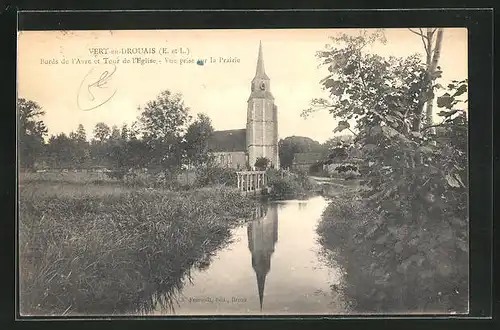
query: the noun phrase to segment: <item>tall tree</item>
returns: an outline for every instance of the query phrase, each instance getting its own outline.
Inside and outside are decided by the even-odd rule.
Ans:
[[[210,118],[205,114],[198,114],[197,119],[188,126],[186,133],[184,137],[186,154],[188,165],[202,165],[206,163],[210,160],[210,156],[208,148],[208,141],[214,131]]]
[[[84,126],[81,124],[79,124],[76,131],[69,134],[70,139],[72,144],[71,152],[73,160],[73,165],[80,167],[86,166],[91,157],[88,143],[86,140],[86,132]]]
[[[120,140],[121,138],[121,133],[119,128],[115,125],[114,124],[111,128],[111,132],[110,139],[113,140]]]
[[[98,141],[103,142],[109,138],[111,131],[109,126],[102,122],[100,122],[96,124],[93,132],[94,134],[94,138]]]
[[[27,169],[34,169],[35,161],[42,155],[44,146],[44,137],[47,133],[47,129],[43,121],[40,119],[45,113],[42,109],[36,102],[22,98],[18,98],[17,105],[19,116],[19,128],[18,135],[19,143],[19,159],[21,167]]]
[[[422,29],[417,30],[409,29],[411,32],[417,35],[421,38],[426,54],[426,86],[427,92],[422,93],[422,97],[419,101],[419,108],[420,106],[423,113],[424,103],[426,108],[425,115],[425,121],[427,126],[433,125],[433,112],[434,90],[437,86],[433,86],[433,81],[442,75],[438,64],[441,53],[441,48],[443,37],[443,28],[427,28],[426,32]]]
[[[128,140],[130,135],[130,131],[127,124],[123,124],[121,130],[121,138],[123,141],[127,141]]]
[[[84,124],[79,124],[76,133],[76,140],[81,143],[88,141],[87,140],[87,136],[86,131],[83,125]]]
[[[56,136],[51,136],[48,142],[47,147],[47,151],[49,159],[52,167],[57,168],[63,168],[72,166],[74,163],[73,152],[74,154],[74,143],[65,133],[61,133]]]
[[[363,189],[359,194],[364,197],[362,205],[378,214],[363,227],[363,239],[372,251],[379,249],[367,263],[358,268],[382,265],[379,269],[382,274],[390,274],[389,282],[399,289],[391,293],[385,282],[377,289],[378,284],[371,282],[377,302],[384,299],[390,304],[399,299],[408,306],[414,306],[414,297],[422,297],[422,306],[427,306],[431,300],[442,305],[444,296],[454,299],[459,295],[467,295],[468,265],[455,260],[467,260],[467,147],[466,143],[467,121],[464,108],[460,108],[459,99],[467,90],[467,80],[453,81],[448,87],[446,93],[437,98],[437,106],[443,109],[438,115],[444,118],[438,125],[443,131],[438,136],[428,133],[431,125],[422,126],[423,105],[430,100],[429,88],[444,89],[433,81],[439,74],[429,75],[429,68],[418,54],[402,58],[385,58],[369,51],[370,40],[363,35],[355,37],[344,34],[332,39],[334,45],[318,53],[318,57],[330,72],[320,84],[330,93],[329,99],[312,101],[315,109],[326,109],[335,117],[341,119],[337,131],[349,129],[348,119],[355,119],[357,135],[354,141],[362,146],[363,155],[359,170],[363,177]],[[421,260],[416,267],[409,267],[415,257]],[[418,286],[425,286],[425,290],[413,291]],[[420,254],[422,250],[434,252]]]
[[[188,113],[189,108],[184,105],[181,94],[174,94],[167,90],[160,93],[155,100],[148,102],[141,111],[139,121],[141,128],[142,137],[149,147],[151,151],[151,162],[161,168],[166,175],[172,174],[181,168],[183,157],[185,156],[183,148],[183,136],[186,130],[190,117]]]
[[[296,136],[290,136],[282,139],[278,142],[280,162],[280,167],[287,168],[291,166],[294,158],[295,153],[316,152],[325,152],[326,150],[320,143],[308,137]]]

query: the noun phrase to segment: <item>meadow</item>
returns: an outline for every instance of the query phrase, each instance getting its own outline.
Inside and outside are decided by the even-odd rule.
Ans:
[[[34,173],[19,175],[19,259],[20,311],[22,315],[103,315],[147,312],[159,304],[164,308],[175,308],[175,295],[189,278],[189,271],[195,267],[205,267],[216,250],[228,243],[232,227],[252,217],[258,202],[242,196],[232,188],[217,186],[184,190],[171,190],[128,185],[103,177],[97,178],[87,173]]]

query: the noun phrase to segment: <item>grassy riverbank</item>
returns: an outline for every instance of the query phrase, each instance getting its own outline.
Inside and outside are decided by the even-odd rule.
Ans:
[[[354,311],[361,313],[466,313],[468,297],[468,263],[467,222],[455,217],[423,220],[419,223],[413,223],[404,218],[397,221],[381,217],[373,210],[366,206],[363,200],[354,192],[334,197],[324,212],[322,220],[317,228],[322,244],[329,249],[335,251],[336,262],[345,270],[345,276],[343,289],[350,302]]]
[[[305,199],[314,195],[319,191],[319,186],[315,181],[311,179],[304,173],[291,173],[282,176],[281,173],[275,170],[268,170],[267,173],[268,183],[270,190],[269,194],[265,197],[271,200],[276,200]]]
[[[123,313],[152,308],[152,297],[167,305],[171,304],[170,297],[175,290],[181,288],[183,279],[193,265],[205,266],[212,253],[229,239],[231,227],[238,223],[240,219],[251,217],[257,203],[228,188],[220,187],[204,188],[175,192],[158,189],[131,188],[109,183],[83,183],[20,181],[19,224],[20,300],[21,314],[32,315],[52,313],[80,314]]]

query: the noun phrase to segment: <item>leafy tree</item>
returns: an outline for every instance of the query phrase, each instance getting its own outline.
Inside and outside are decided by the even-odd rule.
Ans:
[[[181,167],[185,154],[183,149],[184,143],[183,138],[186,127],[189,120],[188,109],[184,104],[181,94],[174,94],[167,90],[160,93],[156,99],[147,103],[141,111],[139,121],[143,138],[151,151],[150,163],[160,167],[164,172],[166,176],[178,171]]]
[[[270,162],[270,161],[268,158],[264,157],[258,157],[256,160],[255,164],[255,168],[262,171],[266,170]]]
[[[432,99],[434,89],[442,93],[443,87],[434,81],[442,74],[437,69],[430,75],[428,66],[416,55],[400,58],[393,57],[385,58],[368,52],[367,47],[382,38],[380,33],[370,35],[364,32],[358,36],[341,35],[331,39],[335,45],[317,53],[323,65],[328,66],[329,74],[320,84],[330,93],[330,98],[313,100],[311,109],[304,110],[305,114],[320,108],[326,108],[335,117],[340,119],[337,132],[351,129],[349,121],[355,120],[356,143],[362,146],[363,160],[359,167],[365,188],[359,193],[364,197],[363,208],[374,210],[378,217],[363,224],[362,231],[358,231],[365,241],[366,249],[360,247],[363,253],[370,255],[367,266],[385,276],[385,281],[378,281],[370,295],[377,296],[378,301],[401,300],[407,305],[421,300],[423,309],[430,301],[441,302],[444,296],[450,301],[467,293],[467,222],[466,202],[467,186],[467,120],[464,109],[459,107],[467,89],[467,80],[455,81],[448,85],[444,94],[436,100],[444,121],[434,125],[421,125],[425,117],[424,104]],[[438,128],[440,132],[437,137],[429,131],[433,128]]]
[[[21,168],[32,170],[34,168],[35,162],[42,154],[44,149],[44,137],[47,133],[47,129],[43,121],[39,118],[45,114],[45,113],[42,109],[36,102],[22,98],[18,98],[17,105],[19,116],[19,128],[18,132],[19,150],[19,159]]]
[[[64,133],[61,133],[56,136],[50,136],[47,146],[47,151],[48,157],[52,167],[56,168],[71,167],[74,163],[73,155],[74,145],[73,141]]]
[[[290,167],[292,165],[295,153],[312,152],[326,152],[325,148],[318,142],[311,139],[311,138],[299,136],[293,136],[282,139],[278,142],[279,150],[280,163],[281,167],[286,168]]]
[[[340,136],[335,136],[329,139],[322,144],[322,145],[325,149],[329,151],[332,150],[340,145],[350,145],[353,143],[354,137],[353,135],[342,135]]]
[[[111,128],[110,138],[108,139],[116,141],[121,139],[122,136],[121,135],[120,129],[115,125],[114,124]]]
[[[87,143],[86,138],[86,132],[83,125],[79,124],[77,128],[76,132],[72,132],[68,135],[72,145],[71,152],[73,163],[72,165],[76,165],[76,166],[80,167],[84,167],[91,158],[88,141]]]
[[[210,118],[204,114],[199,114],[196,120],[192,123],[189,126],[184,137],[186,154],[188,165],[202,165],[206,163],[211,159],[208,147],[208,141],[214,131]]]
[[[124,142],[125,141],[129,140],[130,134],[130,132],[127,124],[123,124],[121,131],[121,138]]]
[[[93,133],[94,133],[94,137],[96,140],[101,142],[101,143],[105,141],[110,137],[111,131],[110,127],[104,123],[102,122],[96,124]]]

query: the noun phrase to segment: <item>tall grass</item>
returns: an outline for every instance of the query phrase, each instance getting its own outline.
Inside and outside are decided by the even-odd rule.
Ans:
[[[207,262],[213,252],[228,241],[231,227],[238,223],[240,219],[250,217],[257,203],[224,186],[181,192],[145,189],[135,189],[104,185],[37,182],[23,182],[20,189],[19,218],[20,305],[22,315],[73,314],[99,314],[132,313],[151,310],[157,302],[167,308],[175,308],[175,292],[180,290],[192,267]]]
[[[295,173],[290,173],[282,176],[280,171],[271,169],[266,172],[267,176],[268,184],[270,191],[267,197],[272,200],[300,199],[304,199],[309,197],[319,190],[319,186],[303,172]]]

